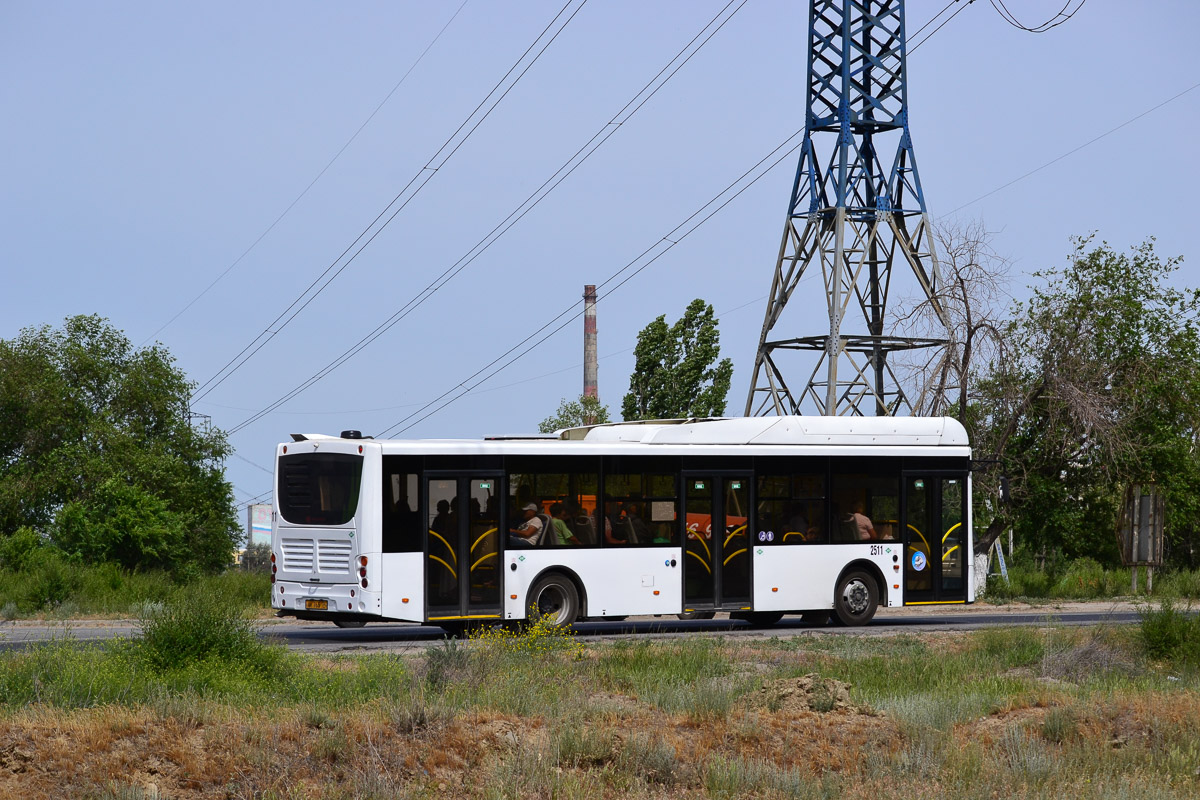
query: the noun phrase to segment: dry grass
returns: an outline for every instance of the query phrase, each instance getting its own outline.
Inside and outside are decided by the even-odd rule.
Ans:
[[[116,706],[66,710],[38,703],[9,708],[0,719],[0,798],[429,798],[870,797],[1189,798],[1200,795],[1200,689],[1194,676],[1133,676],[1134,659],[1112,632],[1050,632],[890,639],[726,644],[716,640],[523,649],[477,642],[460,652],[433,652],[407,664],[404,685],[385,684],[371,696],[265,702],[182,696]],[[351,681],[359,669],[356,659],[313,660],[306,667]]]

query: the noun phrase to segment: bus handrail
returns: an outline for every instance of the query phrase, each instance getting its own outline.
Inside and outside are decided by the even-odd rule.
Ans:
[[[484,533],[476,539],[474,543],[471,545],[470,552],[473,553],[475,549],[478,545],[484,538],[497,531],[497,528],[492,528]]]
[[[453,577],[457,580],[457,574],[454,568],[448,563],[442,559],[430,553],[427,557],[440,563],[448,569],[449,569]]]
[[[692,556],[698,559],[708,572],[711,576],[712,572],[710,567],[706,561],[698,554],[694,551],[688,549],[687,554]]]
[[[456,565],[457,563],[457,557],[454,550],[446,539],[436,532],[431,529],[428,532],[442,541],[451,555]]]
[[[746,552],[747,548],[744,548],[737,550],[728,556],[723,562],[723,566],[728,565],[729,561],[735,556]]]
[[[745,531],[746,525],[744,524],[732,531],[729,535],[723,542],[723,547],[728,544],[730,540],[740,532]]]
[[[470,567],[470,572],[474,572],[476,568],[480,565],[480,563],[489,558],[498,557],[498,552],[492,552],[486,554],[482,556],[473,563]]]

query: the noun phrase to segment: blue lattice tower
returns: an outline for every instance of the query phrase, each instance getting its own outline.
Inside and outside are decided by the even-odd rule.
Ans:
[[[812,0],[810,8],[806,128],[746,406],[746,414],[799,414],[810,402],[820,414],[890,414],[912,412],[913,406],[887,357],[894,351],[945,345],[946,340],[886,335],[887,309],[895,262],[904,262],[941,319],[937,299],[938,267],[908,123],[904,13],[904,0]],[[771,338],[800,279],[812,268],[820,268],[828,301],[829,333],[792,338]],[[780,366],[797,351],[816,352],[816,364],[799,394],[794,394]]]

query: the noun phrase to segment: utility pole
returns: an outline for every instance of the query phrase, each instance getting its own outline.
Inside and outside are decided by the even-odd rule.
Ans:
[[[906,264],[944,324],[945,318],[936,299],[939,272],[909,128],[903,0],[810,0],[806,127],[745,409],[745,415],[800,414],[804,406],[824,415],[893,415],[914,409],[887,357],[897,351],[946,345],[947,339],[921,339],[887,334],[887,309],[896,261]],[[811,323],[815,315],[783,312],[808,269],[819,269],[824,283],[828,315],[827,333],[795,337],[777,333],[777,327]],[[804,358],[797,352],[816,353],[816,365],[803,380]]]

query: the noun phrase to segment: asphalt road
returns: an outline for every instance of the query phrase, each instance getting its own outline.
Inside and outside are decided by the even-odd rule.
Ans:
[[[1065,603],[1048,606],[994,606],[986,605],[883,609],[869,625],[860,628],[814,627],[802,623],[798,617],[786,617],[771,628],[755,628],[743,622],[719,618],[711,620],[680,620],[668,617],[632,617],[622,622],[586,622],[575,625],[575,633],[582,641],[603,641],[621,638],[660,639],[700,634],[745,637],[783,637],[839,635],[882,635],[973,630],[988,627],[1019,626],[1129,624],[1138,621],[1138,614],[1130,603]],[[377,623],[357,629],[341,629],[328,622],[303,622],[290,619],[264,620],[261,633],[298,651],[351,654],[355,653],[420,650],[436,644],[447,635],[441,628],[411,623]],[[19,649],[36,643],[57,640],[93,642],[137,635],[137,623],[129,620],[80,620],[50,623],[34,621],[11,622],[0,625],[0,649]]]

